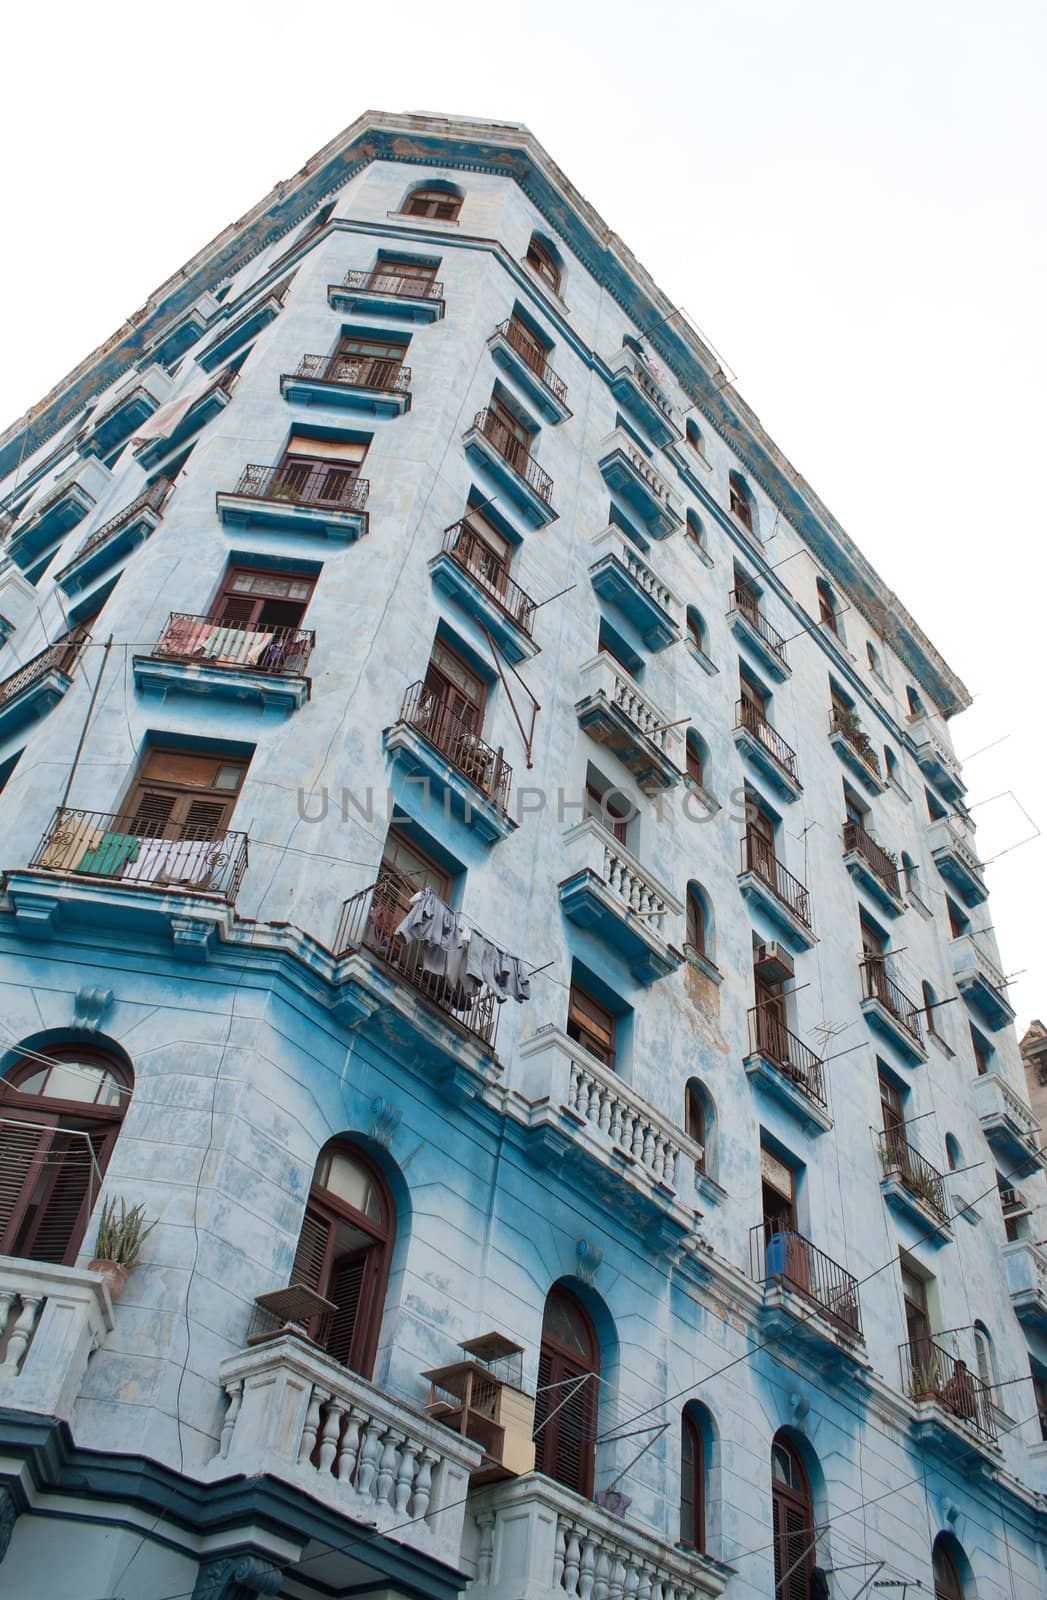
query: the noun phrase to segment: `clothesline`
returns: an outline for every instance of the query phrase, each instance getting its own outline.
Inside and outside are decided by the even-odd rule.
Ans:
[[[458,918],[428,885],[412,897],[409,910],[394,932],[408,943],[420,943],[422,947],[421,966],[423,971],[443,979],[470,1000],[476,998],[485,986],[501,1002],[510,998],[522,1003],[530,998],[530,982],[525,962],[502,949],[476,930],[461,924]]]

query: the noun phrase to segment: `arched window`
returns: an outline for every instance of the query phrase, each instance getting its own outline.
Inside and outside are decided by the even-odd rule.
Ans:
[[[837,638],[841,638],[841,632],[838,614],[839,608],[833,591],[827,580],[819,578],[816,583],[819,618],[820,623]]]
[[[965,1600],[964,1588],[955,1563],[946,1545],[944,1536],[939,1535],[934,1542],[932,1557],[933,1574],[935,1587],[935,1600]]]
[[[708,955],[708,943],[709,923],[706,893],[697,882],[693,881],[687,885],[686,902],[686,944],[701,955]]]
[[[691,728],[687,733],[685,743],[685,775],[700,787],[704,787],[707,773],[708,758],[707,747],[695,729]]]
[[[704,439],[696,421],[692,418],[688,418],[686,425],[686,439],[688,444],[701,459],[705,461]]]
[[[701,1554],[706,1552],[705,1500],[706,1456],[705,1439],[699,1409],[691,1402],[684,1409],[681,1420],[680,1515],[680,1544]]]
[[[333,1358],[366,1378],[371,1376],[379,1332],[395,1225],[394,1209],[386,1185],[374,1167],[359,1150],[337,1139],[326,1146],[317,1160],[290,1281],[307,1285],[332,1302],[335,1308],[314,1319],[308,1326],[309,1335]]]
[[[557,1285],[547,1296],[542,1330],[535,1409],[536,1470],[586,1497],[592,1493],[600,1364],[598,1342],[590,1320],[577,1298]]]
[[[897,781],[897,765],[896,758],[890,747],[884,745],[884,756],[885,770],[888,781],[893,783]]]
[[[923,1004],[927,1029],[928,1033],[940,1038],[936,1022],[937,995],[931,985],[925,979],[921,985]]]
[[[922,701],[914,686],[910,684],[905,687],[909,714],[911,718],[918,718],[924,714],[924,709]]]
[[[463,197],[453,188],[438,183],[412,189],[404,201],[401,214],[450,221],[456,220],[460,211]]]
[[[963,1163],[961,1147],[955,1136],[951,1133],[947,1133],[945,1140],[946,1159],[949,1171],[956,1171]]]
[[[538,234],[532,233],[524,259],[526,263],[555,293],[559,293],[562,279],[561,267],[550,245],[541,239]]]
[[[692,510],[688,509],[686,513],[685,528],[685,537],[703,556],[708,564],[710,560],[707,549],[705,531],[701,522],[696,513]]]
[[[973,1328],[973,1334],[978,1374],[988,1393],[984,1398],[986,1404],[992,1406],[995,1401],[997,1380],[995,1368],[992,1337],[983,1323],[976,1321]]]
[[[685,1133],[703,1150],[698,1165],[699,1172],[713,1176],[713,1147],[715,1127],[715,1113],[714,1104],[705,1086],[697,1078],[690,1078],[687,1083],[685,1091],[684,1120]]]
[[[131,1067],[100,1047],[73,1044],[53,1046],[21,1056],[0,1082],[0,1254],[68,1265],[75,1263],[134,1086]]]
[[[772,1444],[772,1505],[775,1573],[775,1600],[808,1600],[810,1589],[810,1575],[815,1564],[813,1500],[808,1477],[802,1462],[792,1444],[779,1433]]]
[[[751,495],[742,477],[737,473],[732,471],[729,475],[729,494],[730,510],[740,523],[753,534],[757,532]]]
[[[705,648],[706,634],[706,626],[700,612],[693,606],[688,606],[686,612],[686,623],[689,641],[702,657],[708,655]]]

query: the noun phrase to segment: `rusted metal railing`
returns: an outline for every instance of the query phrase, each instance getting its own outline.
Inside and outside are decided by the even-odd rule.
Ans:
[[[822,1059],[792,1034],[780,1019],[773,1007],[765,1002],[748,1011],[750,1046],[768,1059],[813,1102],[825,1109],[827,1105]]]
[[[526,482],[543,502],[551,504],[553,481],[530,455],[527,444],[519,439],[491,408],[483,408],[475,417],[473,426]]]
[[[776,1283],[803,1294],[845,1332],[861,1337],[862,1331],[858,1280],[854,1276],[802,1235],[774,1221],[766,1221],[750,1230],[750,1266],[753,1280],[758,1283]]]
[[[509,318],[498,325],[496,332],[504,338],[559,401],[566,405],[567,395],[567,385],[549,364],[541,347],[514,318]]]
[[[787,665],[786,640],[769,622],[759,607],[758,598],[754,591],[747,586],[736,582],[736,586],[730,597],[730,604],[749,624],[783,665]]]
[[[877,778],[882,777],[878,756],[872,747],[867,734],[858,726],[853,714],[844,708],[834,705],[830,713],[830,734],[839,733],[843,735],[862,761]]]
[[[922,1033],[919,1008],[914,1003],[887,973],[884,957],[867,955],[860,964],[864,999],[877,999],[905,1029],[917,1044],[922,1044]]]
[[[467,517],[444,531],[443,550],[474,578],[522,630],[531,635],[536,604],[510,576],[507,568],[486,543],[470,526]]]
[[[899,1346],[903,1385],[910,1398],[918,1402],[934,1401],[943,1410],[965,1423],[991,1442],[997,1442],[997,1429],[990,1390],[977,1374],[970,1371],[962,1359],[951,1354],[933,1339],[928,1337]]]
[[[503,810],[508,809],[512,767],[503,759],[502,751],[487,744],[468,722],[464,719],[423,680],[410,685],[405,693],[399,720],[415,728],[484,794]]]
[[[391,272],[350,270],[343,281],[346,287],[367,290],[400,298],[441,300],[443,296],[443,283],[436,280]]]
[[[336,941],[336,954],[340,956],[360,948],[366,948],[390,966],[428,1000],[488,1045],[494,1045],[499,1008],[494,994],[484,985],[474,997],[442,975],[425,971],[422,964],[424,947],[421,943],[406,943],[395,931],[409,911],[412,897],[418,886],[400,873],[383,870],[377,882],[344,901]],[[466,921],[459,917],[460,926]]]
[[[76,627],[65,636],[54,642],[0,683],[0,710],[53,669],[67,676],[71,675],[90,636],[86,628]]]
[[[775,761],[795,782],[799,783],[797,755],[763,714],[761,710],[749,700],[741,699],[736,704],[736,728],[743,728],[750,732]]]
[[[202,662],[217,667],[236,668],[280,676],[304,675],[315,640],[315,632],[291,627],[231,624],[201,616],[173,613],[169,618],[153,651],[157,658]]]
[[[928,1160],[907,1141],[903,1127],[886,1128],[879,1136],[881,1160],[885,1175],[897,1172],[905,1188],[922,1201],[943,1221],[949,1220],[944,1177]]]
[[[140,495],[120,512],[92,532],[78,550],[69,567],[103,544],[142,511],[148,509],[160,512],[172,486],[170,481],[164,478],[157,478]],[[56,576],[63,576],[61,571]]]
[[[754,872],[784,905],[807,927],[813,930],[813,923],[809,892],[803,884],[784,868],[776,856],[773,845],[760,834],[749,830],[741,840],[742,872]]]
[[[854,851],[860,854],[875,874],[894,895],[900,898],[900,884],[897,866],[881,845],[857,822],[847,818],[844,823],[844,848],[847,853]]]
[[[392,358],[363,355],[337,354],[330,356],[307,354],[301,357],[295,376],[340,386],[403,393],[410,391],[411,368]]]
[[[369,482],[345,467],[305,467],[292,464],[276,467],[253,464],[246,466],[234,491],[236,495],[260,499],[348,512],[362,511],[368,499]]]
[[[58,807],[32,858],[29,866],[160,890],[218,895],[230,904],[234,902],[248,864],[248,840],[246,834],[186,824],[154,825],[139,817]]]

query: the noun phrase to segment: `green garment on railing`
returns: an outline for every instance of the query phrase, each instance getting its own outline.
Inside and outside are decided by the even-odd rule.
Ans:
[[[140,837],[118,832],[103,832],[96,847],[86,852],[77,865],[76,871],[105,876],[116,876],[126,863],[137,859],[141,843]]]

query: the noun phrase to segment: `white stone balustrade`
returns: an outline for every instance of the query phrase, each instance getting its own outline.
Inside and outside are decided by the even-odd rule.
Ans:
[[[682,602],[673,590],[657,574],[632,543],[617,526],[610,524],[591,541],[594,564],[609,556],[618,560],[641,589],[668,614],[674,624],[679,625],[682,608]]]
[[[929,724],[925,724],[919,736],[915,740],[917,758],[922,766],[929,756],[942,767],[956,783],[962,783],[960,762]]]
[[[620,450],[628,460],[637,474],[642,478],[655,498],[674,516],[678,516],[677,506],[667,481],[631,437],[625,429],[619,427],[612,431],[604,442],[605,452]]]
[[[1029,1240],[1019,1240],[1006,1244],[1001,1251],[1009,1291],[1021,1317],[1030,1316],[1047,1326],[1047,1250]]]
[[[584,663],[580,669],[583,696],[587,696],[602,692],[665,757],[671,760],[673,748],[680,738],[680,729],[666,727],[673,719],[643,694],[635,680],[604,650]]]
[[[1011,1124],[1020,1138],[1035,1152],[1039,1142],[1040,1125],[1031,1108],[1009,1084],[997,1073],[986,1073],[976,1078],[973,1087],[973,1104],[980,1119],[1003,1119]]]
[[[965,934],[954,940],[950,950],[952,970],[955,976],[960,977],[973,970],[980,974],[991,987],[1003,993],[1006,987],[1006,977],[998,965],[979,944],[973,935]]]
[[[457,1566],[470,1476],[482,1457],[481,1448],[402,1403],[344,1367],[299,1335],[287,1333],[257,1345],[223,1362],[220,1377],[229,1399],[218,1452],[206,1471],[211,1481],[239,1472],[252,1475],[268,1471],[294,1483],[343,1514]]]
[[[936,856],[940,853],[954,855],[974,877],[981,880],[983,876],[983,866],[977,854],[957,828],[946,817],[937,821],[930,830],[929,840],[932,854]]]
[[[105,1284],[98,1274],[66,1267],[2,1256],[0,1260],[0,1405],[57,1416],[68,1421],[80,1392],[89,1357],[113,1326],[113,1309]]]
[[[609,362],[609,367],[612,374],[629,374],[644,392],[670,422],[674,414],[671,402],[641,358],[632,350],[624,346]]]
[[[564,837],[572,869],[586,867],[600,879],[624,912],[634,912],[650,934],[666,940],[673,932],[674,921],[682,915],[682,903],[595,819],[587,819],[567,831]]]
[[[585,1138],[623,1158],[626,1172],[684,1197],[693,1196],[695,1170],[701,1151],[670,1118],[662,1113],[613,1071],[575,1043],[561,1029],[547,1025],[517,1048],[523,1076],[520,1086],[531,1101],[570,1113]]]
[[[569,1596],[574,1600],[711,1600],[723,1592],[731,1573],[730,1569],[699,1555],[684,1552],[544,1478],[530,1475],[483,1490],[471,1504],[475,1527],[469,1534],[475,1542],[475,1579],[466,1591],[467,1600],[543,1600]]]

